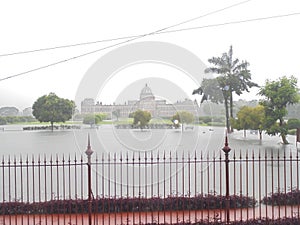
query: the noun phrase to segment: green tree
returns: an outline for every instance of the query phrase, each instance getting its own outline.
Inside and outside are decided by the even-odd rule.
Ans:
[[[224,103],[226,120],[226,127],[229,133],[231,131],[229,118],[233,118],[233,94],[241,95],[245,91],[249,92],[249,88],[258,86],[257,84],[251,81],[251,74],[249,69],[248,71],[249,62],[245,61],[240,62],[239,58],[233,60],[233,54],[232,45],[227,53],[223,53],[221,57],[213,57],[207,60],[209,63],[213,65],[213,66],[206,69],[204,73],[215,73],[221,75],[214,79],[210,82],[204,83],[202,81],[201,87],[205,97],[203,98],[211,98],[216,101]],[[201,89],[197,89],[195,93],[201,93]],[[223,96],[223,100],[220,99],[220,92]],[[214,83],[218,83],[218,85],[212,86],[210,85]],[[211,95],[206,91],[210,89]],[[205,86],[209,83],[209,87]]]
[[[93,125],[98,124],[106,118],[106,114],[100,113],[98,114],[88,114],[84,116],[83,120],[83,124],[88,124],[92,127]]]
[[[141,130],[148,124],[151,119],[151,113],[147,111],[138,110],[134,112],[133,117],[134,118],[133,123],[134,125],[138,125],[141,129]]]
[[[292,119],[289,119],[287,123],[288,129],[300,129],[300,120],[295,118],[290,118]]]
[[[83,120],[83,124],[87,124],[91,126],[91,127],[96,124],[96,116],[93,114],[88,114],[84,116]]]
[[[116,117],[117,121],[119,121],[119,118],[121,114],[121,110],[119,109],[115,109],[117,110],[112,111],[112,115]]]
[[[48,94],[50,95],[45,95],[37,99],[34,103],[32,108],[33,110],[33,115],[38,121],[43,122],[50,122],[51,124],[51,128],[53,131],[53,124],[56,122],[64,122],[72,118],[72,115],[75,109],[75,105],[74,101],[58,97],[56,94],[52,93]]]
[[[175,126],[179,126],[178,122],[182,124],[182,131],[183,129],[183,124],[189,124],[190,124],[194,122],[194,115],[192,113],[185,111],[181,111],[179,112],[178,112],[174,115],[172,116],[171,120],[174,124]],[[175,121],[178,121],[177,125],[175,122]]]
[[[264,106],[265,110],[266,119],[265,124],[266,130],[269,135],[273,135],[280,134],[281,137],[284,144],[288,144],[286,137],[288,133],[288,128],[287,124],[284,119],[287,114],[287,106],[292,105],[298,103],[300,99],[299,94],[299,90],[297,86],[297,80],[294,76],[288,77],[284,76],[275,81],[267,80],[264,87],[260,88],[259,94],[265,98],[260,101],[260,104]]]
[[[257,130],[259,131],[259,135],[260,141],[262,138],[262,132],[264,128],[265,114],[264,107],[261,105],[259,105],[255,107],[245,106],[240,109],[237,114],[237,119],[232,120],[232,127],[238,130],[244,130],[244,135],[246,138],[246,130],[250,129],[253,130]]]

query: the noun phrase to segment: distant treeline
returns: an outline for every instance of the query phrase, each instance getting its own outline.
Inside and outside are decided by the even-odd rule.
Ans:
[[[35,122],[37,121],[34,117],[28,116],[0,116],[0,125],[12,124],[21,123],[31,122]]]

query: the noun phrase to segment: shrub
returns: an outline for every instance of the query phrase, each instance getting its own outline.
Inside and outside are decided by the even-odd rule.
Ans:
[[[300,191],[297,189],[292,189],[291,191],[284,193],[286,192],[281,192],[280,190],[277,192],[270,194],[270,196],[266,196],[260,201],[264,204],[271,205],[296,205],[300,204]]]
[[[133,212],[137,211],[141,212],[152,211],[179,210],[190,210],[213,209],[224,209],[226,206],[226,200],[225,196],[213,194],[201,194],[192,197],[180,196],[169,196],[165,198],[157,197],[148,198],[142,197],[130,197],[126,198],[122,197],[118,198],[111,197],[111,198],[106,197],[104,198],[97,196],[92,202],[92,211],[99,213],[126,212]],[[88,207],[88,201],[81,199],[73,200],[54,200],[43,202],[26,203],[20,202],[6,202],[0,203],[0,214],[48,214],[71,213],[87,213]],[[232,195],[230,198],[230,208],[241,208],[254,207],[257,202],[255,199],[249,197],[237,195]]]

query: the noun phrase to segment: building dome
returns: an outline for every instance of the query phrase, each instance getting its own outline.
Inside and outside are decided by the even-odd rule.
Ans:
[[[140,96],[140,100],[145,99],[154,99],[154,96],[151,89],[149,88],[147,84],[145,86],[141,91]]]

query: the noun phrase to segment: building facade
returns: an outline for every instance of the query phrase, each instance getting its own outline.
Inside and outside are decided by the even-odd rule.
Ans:
[[[189,99],[186,99],[182,101],[178,101],[172,104],[166,102],[166,100],[156,99],[149,86],[146,84],[144,88],[141,91],[139,100],[130,100],[124,104],[119,104],[105,105],[99,102],[95,103],[94,99],[88,98],[84,99],[81,103],[81,114],[101,113],[105,113],[110,119],[117,111],[120,118],[128,118],[131,113],[140,110],[149,111],[153,117],[164,118],[170,118],[178,112],[183,111],[187,111],[191,113],[195,116],[199,116],[199,112],[200,108],[196,101],[197,100],[193,101]]]

